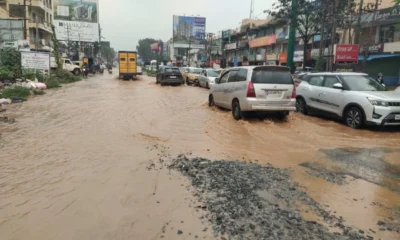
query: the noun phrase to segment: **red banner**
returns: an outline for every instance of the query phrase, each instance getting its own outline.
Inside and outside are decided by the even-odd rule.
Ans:
[[[335,45],[335,62],[348,62],[346,63],[353,62],[358,62],[359,50],[359,45],[353,44],[339,44]]]

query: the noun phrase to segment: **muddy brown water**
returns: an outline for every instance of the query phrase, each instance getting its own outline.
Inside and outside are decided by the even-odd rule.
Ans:
[[[55,90],[49,90],[46,95],[32,98],[23,104],[8,107],[7,114],[16,118],[17,123],[8,125],[0,124],[0,239],[158,239],[162,236],[166,239],[193,239],[195,235],[210,240],[213,234],[203,228],[211,229],[207,222],[199,218],[200,214],[194,207],[192,193],[186,189],[188,181],[177,173],[169,171],[158,164],[160,157],[177,155],[182,153],[214,159],[229,159],[273,164],[277,167],[291,168],[293,179],[302,185],[310,196],[344,219],[347,225],[358,228],[377,238],[386,239],[400,239],[400,234],[380,230],[376,223],[391,216],[390,209],[400,206],[400,194],[383,184],[379,185],[371,181],[349,177],[348,184],[338,185],[307,173],[307,169],[298,165],[304,162],[317,162],[328,169],[336,169],[338,162],[330,159],[322,150],[386,148],[394,151],[383,151],[381,160],[398,167],[400,163],[400,129],[381,129],[352,130],[336,121],[315,116],[304,116],[292,114],[288,122],[282,122],[272,117],[264,119],[254,118],[238,121],[234,121],[229,111],[207,107],[208,90],[195,87],[183,86],[177,87],[156,85],[154,78],[144,76],[138,81],[119,81],[109,75],[93,77]],[[379,167],[373,176],[385,182],[389,172]],[[390,186],[399,187],[399,178],[388,179]],[[319,218],[303,212],[303,217],[313,219]],[[177,235],[178,230],[184,231],[182,235]]]

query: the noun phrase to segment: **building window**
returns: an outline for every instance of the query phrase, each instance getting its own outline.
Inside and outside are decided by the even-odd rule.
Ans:
[[[396,25],[384,25],[386,26],[381,26],[380,33],[380,41],[383,43],[391,42],[395,42],[400,41],[400,32],[396,27]]]

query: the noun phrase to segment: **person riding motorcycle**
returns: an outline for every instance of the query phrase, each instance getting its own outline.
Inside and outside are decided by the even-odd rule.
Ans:
[[[83,64],[82,71],[82,73],[84,77],[87,77],[89,72],[88,65],[85,61]]]

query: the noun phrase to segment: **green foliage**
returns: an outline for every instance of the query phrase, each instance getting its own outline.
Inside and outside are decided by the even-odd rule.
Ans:
[[[157,72],[153,70],[149,69],[145,69],[143,70],[148,76],[155,77]]]
[[[11,79],[13,77],[13,73],[6,67],[4,66],[0,66],[0,79]]]
[[[0,52],[0,62],[1,66],[5,68],[9,71],[10,71],[13,77],[16,78],[21,76],[21,56],[20,52],[14,49],[4,49],[4,50]]]
[[[24,100],[26,100],[26,99],[31,93],[29,89],[25,87],[19,86],[14,86],[16,87],[8,88],[4,89],[1,96],[3,98],[14,98],[12,97],[20,98]]]
[[[50,77],[50,79],[52,79],[56,80],[60,83],[70,83],[82,80],[82,77],[80,76],[76,76],[74,75],[70,72],[66,70],[58,70],[51,72]]]
[[[316,72],[320,72],[325,71],[325,65],[324,67],[325,63],[324,58],[321,56],[319,56],[316,62],[315,66],[315,70]]]
[[[152,52],[151,51],[150,45],[156,42],[157,42],[157,40],[149,38],[145,38],[147,39],[140,39],[136,49],[139,55],[142,59],[143,61],[148,62],[154,59],[157,59],[158,56]]]
[[[50,79],[47,79],[43,82],[46,84],[47,88],[48,89],[61,87],[61,85],[59,81],[54,79],[48,78]]]
[[[35,89],[31,92],[35,95],[42,95],[46,93],[42,90],[38,89]]]
[[[59,41],[57,39],[56,34],[55,27],[56,26],[52,25],[52,33],[53,31],[52,37],[52,41],[53,45],[54,53],[55,60],[58,65],[57,68],[59,70],[63,69],[62,68],[61,64],[60,63],[59,65],[61,57],[60,59],[59,46]]]
[[[36,71],[31,69],[24,69],[22,75],[22,77],[26,79],[33,80],[36,78]]]
[[[106,46],[102,46],[100,52],[101,52],[101,56],[106,59],[109,63],[112,63],[115,57],[115,50],[112,48]]]

